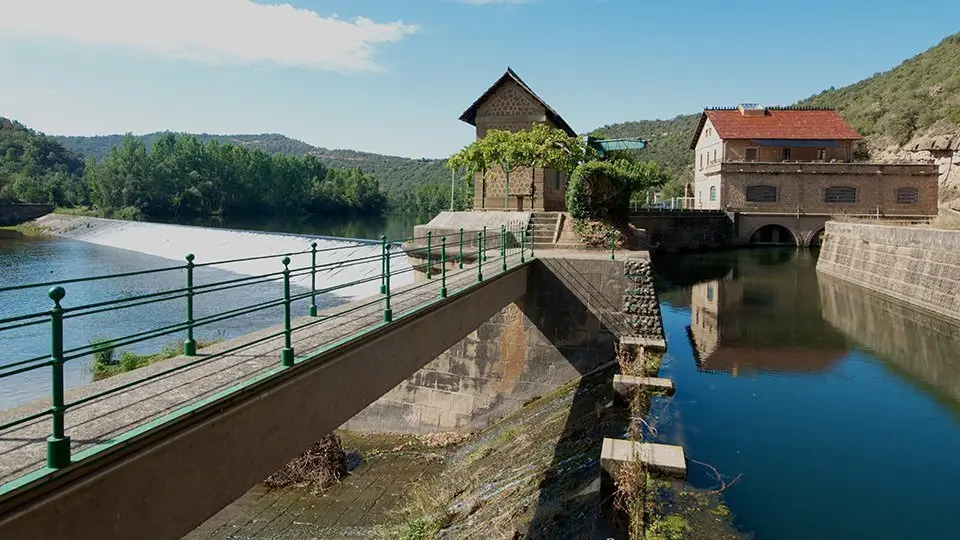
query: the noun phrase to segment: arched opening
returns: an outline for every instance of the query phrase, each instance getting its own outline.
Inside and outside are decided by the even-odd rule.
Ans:
[[[810,239],[809,246],[813,248],[816,247],[821,247],[823,243],[823,239],[825,234],[825,229],[821,229],[814,233]]]
[[[757,246],[796,246],[797,242],[792,232],[788,229],[780,225],[771,224],[760,227],[751,236],[749,244]]]

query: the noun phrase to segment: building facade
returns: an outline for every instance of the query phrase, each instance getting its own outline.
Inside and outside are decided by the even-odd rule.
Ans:
[[[525,84],[514,71],[509,69],[479,98],[460,116],[461,120],[475,127],[477,140],[483,137],[492,129],[511,131],[527,130],[537,123],[544,124],[562,130],[572,137],[577,135],[564,119]],[[563,211],[565,207],[565,193],[567,176],[551,169],[537,168],[514,168],[510,170],[508,194],[506,173],[502,168],[496,167],[483,173],[476,173],[474,179],[474,210],[485,210]]]
[[[735,212],[748,219],[752,215],[805,217],[847,215],[912,218],[937,215],[938,170],[934,165],[918,163],[866,163],[853,161],[853,145],[861,136],[832,109],[767,108],[752,104],[744,104],[736,108],[706,109],[702,115],[690,148],[695,151],[693,195],[695,208]],[[764,230],[774,244],[783,231]],[[794,238],[795,243],[801,244],[801,238]]]

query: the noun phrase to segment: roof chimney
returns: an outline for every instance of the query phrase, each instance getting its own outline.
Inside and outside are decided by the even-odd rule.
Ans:
[[[764,116],[766,113],[766,108],[762,105],[758,103],[741,103],[738,108],[743,116]]]

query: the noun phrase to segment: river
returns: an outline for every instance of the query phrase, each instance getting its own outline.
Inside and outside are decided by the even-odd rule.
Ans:
[[[28,237],[9,230],[0,230],[0,287],[175,266],[183,263],[124,249],[60,238]],[[248,231],[300,233],[303,239],[282,238],[290,245],[292,239],[306,247],[314,237],[328,237],[326,242],[361,246],[385,233],[392,239],[406,238],[423,218],[400,215],[369,219],[339,219],[248,223],[241,221],[219,222],[224,227]],[[65,349],[86,346],[92,337],[108,339],[182,322],[185,315],[184,299],[178,299],[121,311],[112,311],[66,320],[64,324]],[[66,307],[184,287],[185,273],[181,270],[154,274],[67,285]],[[242,287],[242,295],[235,290],[206,294],[195,299],[195,318],[201,318],[239,307],[282,298],[282,286],[278,281]],[[0,366],[48,354],[50,344],[49,327],[45,324],[5,331],[0,336]],[[49,393],[49,374],[47,370],[35,370],[0,379],[0,408],[8,408],[47,397]],[[199,327],[195,337],[202,340],[228,339],[283,322],[281,307],[271,310],[259,311],[218,323],[216,331]],[[0,293],[0,319],[44,311],[52,305],[44,288]],[[92,381],[89,356],[65,363],[65,385],[69,390]],[[255,234],[240,234],[229,252],[231,257],[245,257],[265,254],[243,252],[250,249],[260,249],[276,239]],[[125,347],[118,352],[152,353],[183,338],[176,336],[165,336]],[[237,277],[233,272],[215,268],[197,268],[195,276],[196,285]],[[320,309],[342,303],[344,299],[334,294],[322,294],[317,301]],[[350,269],[353,276],[379,271],[379,263],[373,262],[369,268]],[[274,266],[248,268],[246,274],[274,271],[279,262],[264,261]],[[294,315],[306,314],[309,300],[293,302]],[[294,281],[293,294],[306,291]],[[186,236],[203,236],[202,232],[187,232]],[[177,247],[177,254],[193,249]],[[349,276],[334,276],[340,283]],[[198,263],[204,253],[197,250]],[[345,256],[336,251],[328,256]],[[318,265],[326,262],[318,255]],[[319,276],[318,287],[325,285]]]
[[[891,301],[855,286],[815,273],[816,251],[756,250],[660,257],[656,261],[668,349],[660,375],[675,380],[676,397],[657,401],[652,411],[662,441],[683,445],[689,458],[713,466],[730,481],[740,476],[723,494],[740,528],[760,539],[928,539],[957,538],[954,493],[960,481],[956,455],[960,442],[960,329],[956,324]],[[720,487],[710,467],[691,462],[689,482],[704,489]]]

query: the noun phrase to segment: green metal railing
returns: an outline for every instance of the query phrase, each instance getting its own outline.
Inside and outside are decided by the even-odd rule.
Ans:
[[[51,420],[50,434],[46,441],[47,473],[63,468],[72,462],[69,428],[69,411],[79,406],[272,340],[283,338],[276,369],[288,369],[304,359],[295,355],[294,333],[334,319],[345,324],[366,317],[364,309],[382,305],[382,325],[395,322],[392,301],[397,294],[407,295],[425,287],[432,287],[433,262],[439,261],[439,293],[430,297],[442,300],[483,282],[488,240],[499,240],[500,253],[499,271],[506,272],[518,253],[521,264],[533,258],[532,243],[527,254],[527,227],[525,222],[512,222],[502,226],[498,233],[487,234],[486,226],[480,231],[458,230],[455,261],[448,258],[447,235],[440,237],[438,258],[432,252],[437,248],[430,232],[423,236],[390,241],[384,236],[371,246],[379,246],[379,253],[317,264],[317,254],[336,257],[356,248],[356,243],[320,249],[315,241],[304,251],[199,263],[194,254],[186,254],[185,264],[137,271],[0,287],[0,293],[37,294],[45,289],[52,305],[49,309],[0,319],[0,339],[13,330],[50,325],[50,353],[23,359],[0,358],[0,381],[23,373],[50,369],[50,407],[0,424],[0,434],[49,416]],[[66,364],[102,352],[176,335],[183,336],[183,354],[189,361],[175,363],[168,369],[144,371],[144,376],[71,400],[65,395],[64,368]],[[91,341],[97,336],[85,336],[87,344],[64,347],[64,329],[76,318],[176,301],[185,302],[185,316],[183,321],[135,332],[104,342]],[[216,352],[198,356],[195,329],[221,328],[227,321],[250,314],[274,310],[282,311],[282,330],[247,340],[236,346],[218,346]],[[69,290],[92,282],[132,278],[149,280],[160,273],[185,272],[184,286],[114,298],[72,306],[63,304],[70,299]],[[198,317],[194,308],[212,294],[265,284],[279,284],[282,291],[278,298],[239,306]],[[255,275],[237,276],[200,284],[196,284],[197,270],[207,268],[229,270],[231,265],[252,261],[277,261],[277,270]],[[426,244],[426,282],[393,290],[391,283],[392,278],[418,270],[416,265],[395,270],[390,262],[418,252]],[[316,303],[319,296],[378,281],[380,294],[321,311]],[[326,287],[318,286],[318,274],[379,264],[381,272]],[[466,285],[450,290],[449,271],[457,278],[473,270],[463,270],[468,263],[476,264],[476,281],[468,277]],[[306,320],[294,318],[294,303],[309,300]],[[293,291],[293,279],[309,277],[309,289]],[[295,259],[309,256],[310,263],[299,266],[292,265]],[[12,482],[0,488],[0,493],[5,492]]]

